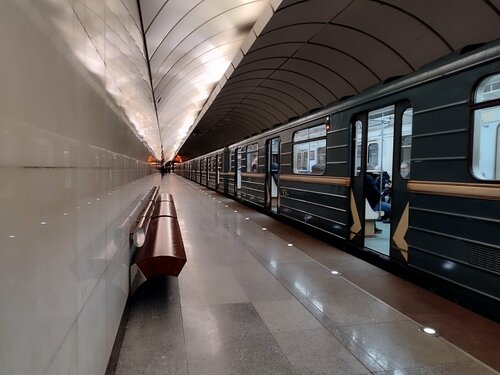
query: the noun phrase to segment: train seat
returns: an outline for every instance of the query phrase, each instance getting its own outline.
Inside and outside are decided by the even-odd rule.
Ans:
[[[372,209],[367,199],[365,199],[365,236],[375,236],[375,221],[379,219],[379,212]],[[381,211],[380,212],[380,218],[382,218],[385,212]]]

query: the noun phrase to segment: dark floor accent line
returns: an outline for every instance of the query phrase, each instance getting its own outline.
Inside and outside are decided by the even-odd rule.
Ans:
[[[104,375],[114,375],[115,373],[119,358],[127,325],[129,319],[131,308],[131,301],[129,297],[125,306],[124,310],[117,333],[115,339],[106,370]]]

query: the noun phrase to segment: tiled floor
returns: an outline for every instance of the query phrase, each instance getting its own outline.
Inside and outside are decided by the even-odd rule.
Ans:
[[[379,374],[407,375],[440,374],[497,374],[500,367],[500,325],[469,311],[318,240],[180,177],[169,175],[162,180],[162,190],[173,194],[186,250],[188,261],[179,278],[159,279],[143,285],[132,298],[130,314],[115,374]],[[426,336],[418,331],[421,324],[431,325],[439,330],[440,337]],[[330,269],[340,270],[341,276],[331,275]]]

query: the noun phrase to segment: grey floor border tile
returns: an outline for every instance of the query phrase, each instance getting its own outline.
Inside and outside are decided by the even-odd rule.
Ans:
[[[383,371],[384,369],[380,363],[379,363],[373,358],[359,345],[348,337],[334,322],[306,297],[293,285],[289,281],[278,274],[270,267],[265,259],[253,249],[246,245],[244,245],[247,249],[267,271],[271,273],[283,286],[287,290],[296,298],[298,302],[302,304],[325,328],[329,332],[367,368],[370,372],[377,371]]]
[[[116,362],[108,365],[110,372],[105,375],[124,374],[140,374],[144,373],[153,374],[166,373],[180,375],[187,375],[188,371],[182,313],[181,312],[179,287],[177,278],[169,276],[153,278],[140,286],[133,296],[129,296],[128,304],[130,309],[126,318],[124,336],[120,344],[119,354]],[[167,329],[168,335],[164,335]]]

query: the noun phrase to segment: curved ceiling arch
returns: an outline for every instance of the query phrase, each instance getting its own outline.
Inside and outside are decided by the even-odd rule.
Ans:
[[[334,24],[342,26],[354,27],[357,31],[366,33],[375,37],[380,41],[391,38],[377,36],[376,30],[373,26],[362,28],[364,23],[370,21],[375,23],[379,20],[390,19],[392,23],[407,25],[409,23],[416,23],[407,29],[418,30],[422,35],[427,29],[429,36],[424,39],[421,34],[419,37],[422,44],[424,43],[428,45],[430,37],[440,41],[447,49],[449,53],[454,50],[441,33],[417,15],[413,14],[401,7],[388,1],[369,0],[362,2],[353,2],[336,14],[332,18],[327,20],[322,14],[316,14],[309,19],[302,16],[293,23],[289,20],[285,23],[268,29],[266,32],[271,32],[281,28],[293,25],[303,24],[309,22],[318,24]],[[298,10],[298,5],[296,3],[283,9],[293,9],[293,15],[302,14]],[[384,14],[371,17],[361,16],[360,18],[359,14],[369,14],[378,13],[381,11],[386,13],[391,12],[395,14]],[[342,20],[346,18],[345,13],[354,13],[358,17],[342,22]],[[301,2],[302,7],[310,7],[310,1]],[[380,30],[387,30],[383,25]],[[397,35],[398,40],[402,40],[401,36]],[[362,11],[355,8],[362,7]],[[393,44],[388,41],[387,45]],[[315,2],[319,4],[324,2]]]
[[[495,40],[499,37],[498,24],[500,18],[499,5],[498,1],[494,2],[487,0],[451,0],[431,2],[420,1],[392,0],[388,1],[384,1],[395,5],[414,15],[429,25],[441,35],[451,47],[454,52],[467,45]]]
[[[219,115],[224,117],[219,121],[224,121],[228,118],[237,118],[250,119],[255,124],[260,124],[256,128],[258,132],[262,129],[267,128],[274,123],[268,121],[268,119],[257,111],[247,111],[243,110],[236,112],[236,115],[231,115],[235,112],[228,112],[224,111],[224,113],[214,113],[214,115]],[[219,123],[213,126],[221,125]]]
[[[164,156],[167,160],[173,158],[175,152],[185,140],[197,116],[226,70],[240,50],[254,24],[264,12],[274,12],[269,0],[138,0],[140,8],[147,56],[149,63],[149,77],[153,90],[162,147]]]
[[[279,104],[280,111],[286,116],[284,117],[288,118],[299,115],[295,112],[291,106],[284,101],[282,101],[275,97],[270,95],[265,94],[261,92],[255,92],[255,91],[248,95],[248,99],[249,99],[253,96],[262,97],[267,102],[274,102],[276,105],[275,106],[277,109]],[[288,115],[287,115],[285,111],[286,110],[287,110],[292,113]]]
[[[329,82],[328,76],[328,72],[336,76],[342,80],[348,85],[357,93],[360,91],[345,77],[331,67],[311,59],[293,56],[289,58],[277,67],[276,70],[298,74],[302,76],[307,77],[315,82],[329,92],[335,98],[339,97],[326,85],[320,81],[324,81]],[[290,62],[295,62],[297,61],[304,62],[304,63],[319,67],[325,70],[322,74],[318,74],[317,77],[312,76],[311,72],[315,68],[305,66],[301,69],[288,69],[284,67],[291,65]],[[260,71],[259,67],[254,70],[249,70],[249,67],[257,60],[252,60],[252,62],[244,64],[244,71],[238,70],[238,74],[233,75],[231,81],[226,86],[232,85],[240,77],[245,73],[249,73],[253,71]],[[267,59],[273,59],[276,57],[272,56],[267,58],[265,56],[257,61],[263,61]]]
[[[268,44],[258,47],[257,48],[254,44],[245,56],[245,61],[239,64],[238,67],[242,66],[244,64],[267,57],[274,57],[285,58],[292,55],[295,51],[299,49],[303,46],[303,42],[291,41],[280,41]]]
[[[235,85],[235,87],[229,87],[225,90],[221,91],[221,94],[225,95],[229,95],[233,92],[237,92],[240,93],[244,92],[249,94],[254,92],[271,91],[275,95],[279,95],[279,100],[285,102],[290,103],[291,108],[300,107],[304,109],[295,111],[297,115],[306,111],[307,110],[307,106],[294,96],[290,93],[284,90],[273,87],[258,85],[260,86],[250,86],[252,85],[245,86]],[[271,96],[270,92],[267,96]]]
[[[242,103],[237,103],[224,117],[231,116],[232,111],[236,111],[244,113],[248,113],[262,117],[265,121],[266,124],[263,123],[264,128],[268,128],[274,124],[278,123],[281,120],[277,117],[271,112],[265,108],[264,108],[259,105],[253,105],[246,101]]]
[[[194,48],[177,60],[165,74],[161,75],[159,80],[154,84],[156,89],[161,90],[163,86],[167,86],[171,79],[173,79],[179,75],[188,67],[193,64],[203,64],[208,62],[211,60],[206,56],[215,55],[220,56],[224,52],[220,52],[229,49],[234,49],[233,45],[240,45],[243,40],[241,39],[224,41],[219,44],[212,45],[211,40],[207,40],[199,44]],[[205,44],[211,44],[211,46],[207,50],[203,50],[199,53],[195,53],[195,49]]]
[[[350,86],[354,92],[359,93],[359,90],[342,74],[332,68],[317,61],[295,56],[295,57],[289,59],[289,62],[293,63],[295,69],[289,71],[306,71],[310,77],[316,81],[322,80],[328,82],[332,81],[332,78],[328,76],[329,74],[335,77],[340,79]],[[332,96],[339,97],[335,93],[328,88],[332,95]],[[317,72],[316,73],[316,69],[320,69],[325,71]],[[297,68],[297,64],[304,66],[300,68]],[[315,77],[312,77],[311,73],[315,73]],[[325,86],[327,84],[322,84]]]
[[[381,77],[362,60],[338,48],[320,43],[310,42],[300,50],[295,56],[309,56],[311,55],[316,56],[316,60],[322,61],[321,65],[325,65],[329,62],[334,61],[336,62],[335,67],[336,71],[339,70],[339,67],[357,65],[354,70],[357,74],[352,74],[352,70],[348,70],[353,76],[357,76],[360,74],[364,74],[368,73],[377,81],[382,81]],[[338,62],[339,58],[339,55],[348,59],[344,64]],[[317,48],[322,49],[319,51],[313,51]],[[361,91],[359,87],[357,91]]]
[[[285,101],[281,101],[275,97],[261,93],[253,92],[249,94],[245,93],[239,94],[234,94],[230,96],[234,100],[238,99],[238,103],[243,100],[259,102],[268,105],[276,111],[283,115],[283,121],[286,121],[288,118],[293,117],[298,115]],[[210,109],[214,111],[220,108],[225,102],[225,100],[215,100]],[[260,99],[256,99],[256,97]]]
[[[150,58],[153,59],[156,54],[169,37],[171,37],[175,30],[181,30],[181,36],[185,35],[181,41],[190,35],[199,31],[205,24],[223,22],[225,19],[236,16],[230,13],[237,11],[242,11],[242,8],[260,2],[260,0],[249,1],[233,0],[221,0],[216,2],[212,1],[199,1],[188,10],[181,10],[181,16],[173,26],[165,32],[165,24],[157,24],[159,28],[162,28],[163,36],[159,42],[149,44],[148,48],[150,52]],[[161,10],[166,13],[167,19],[173,19],[172,15],[167,13],[165,7]],[[189,8],[191,2],[185,0],[184,4]],[[184,27],[183,23],[190,23],[191,27]],[[176,2],[175,6],[178,7],[179,2]],[[150,31],[149,27],[146,34]],[[234,3],[240,3],[235,6]]]
[[[260,130],[260,128],[255,128],[255,123],[248,118],[239,116],[232,118],[231,124],[220,124],[218,130],[224,132],[229,139],[230,138],[232,143],[236,140],[234,137],[238,137],[241,141],[244,138],[249,136],[248,132],[250,131],[250,134],[258,133]],[[196,137],[197,142],[202,143],[206,141],[207,134],[202,131],[200,136]],[[207,138],[218,143],[217,139]],[[226,142],[230,141],[226,138]],[[209,130],[214,131],[215,129]],[[231,134],[233,136],[231,139]]]
[[[287,102],[297,115],[299,115],[307,111],[307,107],[302,103],[294,97],[285,91],[279,89],[274,87],[270,87],[258,86],[252,93],[264,93],[269,96],[273,95],[281,101]]]
[[[379,49],[380,45],[384,47],[390,51],[402,61],[410,70],[415,71],[416,69],[403,55],[402,53],[398,51],[395,47],[393,47],[387,42],[379,38],[374,35],[360,29],[358,27],[333,23],[327,26],[333,26],[346,28],[363,35],[365,37],[376,41],[379,45],[376,49]]]
[[[279,53],[279,48],[289,44],[294,47],[299,43],[295,42],[278,42],[250,50],[245,57],[245,63],[249,63],[256,59],[262,59],[266,56],[273,57],[275,53]],[[345,56],[354,62],[364,68],[378,80],[381,80],[379,76],[368,66],[364,62],[364,61],[348,53],[347,52],[331,46],[316,42],[309,41],[305,47],[303,44],[301,49],[293,57],[301,56],[301,51],[305,48],[315,47],[324,48],[330,51],[339,53]],[[304,56],[315,56],[315,60],[324,56],[325,52],[323,51],[318,53],[305,53]],[[277,57],[283,58],[291,56],[292,52],[288,54],[278,55]],[[326,61],[330,61],[330,58],[325,58],[325,62],[320,65],[327,67]],[[261,53],[262,53],[264,57],[255,57]]]
[[[294,95],[296,100],[299,100],[305,107],[313,106],[314,108],[322,105],[321,101],[313,94],[298,85],[289,82],[285,80],[279,79],[269,78],[260,86],[269,88],[270,87],[279,89],[284,92],[285,92],[290,90]],[[301,96],[300,100],[297,98]]]
[[[176,103],[180,100],[184,100],[188,104],[194,104],[198,102],[205,102],[205,97],[204,93],[193,90],[193,84],[203,83],[206,72],[206,67],[200,66],[198,71],[191,72],[191,74],[185,78],[190,80],[181,80],[169,91],[163,96],[161,92],[158,93],[160,102],[159,101],[158,115],[168,110],[171,113],[179,112],[179,108]],[[200,84],[199,86],[204,86]]]
[[[487,42],[500,38],[500,1],[496,0],[289,0],[140,0],[147,48],[153,53],[150,59],[155,100],[163,97],[157,105],[160,127],[164,127],[162,142],[165,148],[180,150],[180,154],[198,155],[237,141],[292,117],[301,115],[343,97],[359,93],[388,78],[408,74],[437,59],[471,44]],[[202,79],[210,74],[201,67],[219,53],[229,60],[219,66],[220,80]],[[255,14],[243,21],[243,12],[237,10],[260,8],[262,16]],[[200,132],[179,148],[196,125]],[[230,51],[222,53],[221,45],[227,45]],[[238,46],[250,29],[252,33]],[[227,19],[227,15],[235,16],[238,20]]]
[[[418,16],[398,6],[387,1],[377,0],[376,2],[392,8],[404,14],[409,17],[414,19],[436,36],[444,45],[448,47],[450,53],[453,51],[453,48],[443,36],[439,32],[426,22]]]
[[[210,65],[215,64],[221,61],[226,61],[230,55],[221,54],[202,62],[195,60],[192,62],[197,64],[190,70],[183,72],[182,71],[183,75],[176,78],[171,79],[167,84],[162,87],[158,87],[156,91],[157,94],[160,98],[166,90],[175,95],[177,90],[187,87],[191,88],[193,82],[198,83],[206,80],[206,76],[210,74]],[[200,76],[203,77],[199,80],[195,79]]]
[[[234,42],[240,39],[240,43],[246,38],[246,34],[240,32],[239,28],[233,27],[222,30],[214,30],[211,34],[208,33],[201,38],[194,40],[192,44],[183,48],[177,48],[170,53],[158,68],[153,78],[153,82],[155,87],[164,74],[166,74],[183,59],[191,59],[194,57],[199,56],[198,49],[203,50],[212,48],[212,46],[221,44],[222,43],[227,43]]]
[[[273,74],[277,72],[289,72],[310,80],[316,83],[327,91],[330,90],[323,85],[312,78],[303,73],[299,72],[290,71],[285,69],[278,69],[280,70],[275,70],[266,78],[260,79],[261,83],[255,86],[248,86],[246,87],[254,88],[262,86],[262,82],[280,82],[292,86],[297,89],[307,94],[315,100],[320,104],[322,103],[315,97],[315,95],[309,92],[303,87],[294,83],[292,83],[284,79],[272,78]],[[243,82],[251,81],[255,81],[257,79],[253,78],[245,79],[243,78],[238,81],[234,82],[230,82],[225,86],[229,91],[233,85],[237,85]],[[246,72],[239,75],[239,79],[242,75],[249,74],[256,72],[261,72],[261,70],[257,70],[253,72]]]
[[[201,13],[196,15],[187,20],[188,24],[178,26],[166,35],[154,53],[151,55],[150,60],[153,76],[155,76],[158,69],[174,51],[196,43],[199,38],[205,39],[207,35],[226,29],[231,25],[236,29],[246,29],[245,21],[247,17],[247,13],[253,14],[256,10],[248,9],[249,6],[258,9],[262,0],[257,0],[248,3],[242,6],[231,6],[231,8],[220,13],[215,9],[205,14]],[[215,3],[213,2],[224,2],[226,6],[233,5],[235,0],[218,0],[219,1],[206,1],[201,4]],[[240,2],[243,0],[236,0]]]
[[[274,123],[286,121],[288,117],[286,117],[284,113],[279,110],[279,109],[264,101],[253,99],[246,99],[246,97],[243,105],[241,99],[234,99],[233,101],[224,103],[224,104],[219,106],[215,105],[212,107],[214,111],[219,110],[223,111],[228,109],[230,110],[234,109],[240,105],[249,106],[252,108],[255,108],[261,111],[265,112],[271,117],[275,119]],[[275,112],[279,112],[276,115]],[[250,103],[254,103],[253,105]]]
[[[282,123],[286,121],[290,117],[285,114],[285,113],[281,111],[281,109],[275,106],[268,101],[260,100],[255,98],[249,97],[248,96],[245,100],[248,104],[254,103],[256,104],[252,104],[257,108],[260,108],[267,111],[273,113],[273,116],[275,117],[277,121],[273,124],[279,123]],[[277,113],[275,115],[273,112]]]
[[[346,39],[351,40],[352,38],[361,39],[365,38],[370,39],[372,44],[374,44],[373,50],[380,50],[381,46],[388,51],[399,58],[410,70],[414,71],[415,69],[409,61],[395,48],[388,43],[374,35],[367,32],[361,29],[356,26],[333,23],[324,24],[313,22],[308,23],[304,22],[283,26],[263,33],[261,38],[267,37],[272,39],[274,44],[281,44],[282,40],[287,41],[284,43],[290,43],[290,39],[292,36],[297,34],[297,32],[292,32],[298,27],[303,28],[318,27],[307,40],[303,41],[302,44],[307,43],[314,42],[319,35],[326,34],[329,36],[335,34],[339,35],[346,34],[339,30],[332,31],[330,27],[340,28],[338,29],[344,28],[361,35],[355,36],[351,35]],[[259,49],[268,45],[261,46],[260,44],[255,44],[249,52],[250,55],[253,51],[253,48]],[[292,43],[296,43],[305,38],[301,34],[300,38],[291,40]],[[368,41],[363,41],[355,44],[365,45]],[[320,44],[329,45],[326,43],[318,43]],[[274,35],[275,33],[279,35]]]
[[[302,73],[299,71],[295,71],[291,69],[286,69],[282,68],[273,73],[269,80],[275,80],[284,81],[288,83],[292,81],[294,85],[309,93],[313,97],[323,106],[327,104],[337,97],[324,83],[308,74]]]

